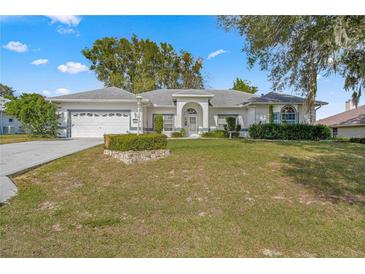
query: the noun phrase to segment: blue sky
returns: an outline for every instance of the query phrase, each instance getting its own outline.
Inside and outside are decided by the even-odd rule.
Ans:
[[[173,45],[176,50],[184,49],[192,53],[196,57],[202,57],[204,61],[204,74],[207,88],[231,88],[235,76],[248,80],[259,88],[258,94],[270,92],[271,83],[267,79],[267,72],[261,71],[256,67],[251,70],[247,70],[246,57],[242,49],[244,41],[236,32],[226,32],[218,27],[216,17],[212,16],[57,16],[52,18],[43,16],[25,16],[19,17],[7,16],[0,18],[1,34],[0,81],[16,89],[19,93],[24,92],[36,92],[49,96],[89,90],[102,87],[102,83],[97,80],[93,72],[86,70],[89,64],[87,59],[80,53],[83,48],[92,46],[93,42],[97,39],[109,36],[130,38],[134,34],[141,38],[148,38],[157,42],[167,42]],[[338,76],[327,78],[320,77],[318,81],[318,99],[330,103],[317,111],[320,118],[344,111],[344,102],[350,98],[351,94],[343,90],[343,79]],[[213,53],[221,53],[211,58],[207,57]],[[364,98],[362,98],[360,104],[364,104]],[[292,93],[289,88],[286,93]]]

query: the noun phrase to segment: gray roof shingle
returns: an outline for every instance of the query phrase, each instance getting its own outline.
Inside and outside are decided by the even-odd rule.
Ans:
[[[211,100],[211,104],[214,106],[239,106],[242,102],[246,102],[250,98],[255,97],[254,95],[240,91],[232,90],[205,89],[160,89],[142,93],[140,95],[145,98],[149,99],[154,105],[162,105],[166,106],[169,105],[174,106],[172,94],[183,95],[215,95]]]
[[[259,97],[250,98],[249,103],[283,103],[300,104],[304,104],[306,100],[306,99],[302,97],[285,94],[283,93],[270,92],[266,94]],[[320,101],[315,101],[316,106],[317,105],[324,105],[328,103]]]
[[[54,97],[50,97],[47,99],[54,100],[60,99],[63,100],[71,100],[73,99],[86,100],[131,100],[136,99],[136,95],[134,94],[119,88],[115,87],[109,87],[105,88],[94,90],[84,92],[80,92],[71,94],[58,96]]]
[[[152,104],[159,106],[174,106],[174,100],[173,95],[193,95],[203,96],[201,95],[213,96],[210,101],[211,105],[217,107],[222,107],[239,106],[244,104],[267,103],[292,103],[301,104],[305,102],[305,99],[301,97],[278,93],[270,92],[265,95],[259,96],[240,91],[234,90],[208,89],[160,89],[142,93],[139,94],[144,98],[150,100]],[[136,95],[132,93],[116,87],[108,87],[106,88],[99,89],[83,92],[73,93],[73,94],[50,97],[47,99],[56,101],[57,100],[136,100]],[[316,101],[317,105],[326,104],[326,102]]]

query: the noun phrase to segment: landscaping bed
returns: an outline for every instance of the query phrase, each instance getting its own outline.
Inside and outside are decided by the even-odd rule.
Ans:
[[[125,135],[117,134],[104,135],[104,154],[108,155],[121,161],[128,165],[135,163],[161,159],[170,156],[170,150],[166,149],[167,143],[167,136],[160,134],[143,134],[139,135],[131,134],[123,134]]]

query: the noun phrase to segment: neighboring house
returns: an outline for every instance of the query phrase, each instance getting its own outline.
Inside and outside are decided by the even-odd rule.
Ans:
[[[60,116],[60,135],[64,137],[101,137],[106,133],[124,133],[151,132],[154,128],[154,117],[159,114],[163,115],[164,125],[164,133],[168,135],[175,131],[185,130],[186,136],[197,136],[204,132],[223,128],[226,123],[226,117],[230,116],[236,118],[236,123],[241,125],[241,136],[247,135],[248,127],[252,124],[269,122],[269,106],[273,105],[275,123],[309,123],[309,117],[305,114],[304,107],[305,100],[300,97],[270,92],[266,95],[258,96],[239,91],[229,90],[169,89],[154,90],[137,95],[115,87],[101,89],[48,98],[47,99],[57,104]],[[319,107],[327,103],[318,101],[314,106]],[[315,108],[311,111],[315,114]]]
[[[352,105],[350,101],[346,101],[346,111],[317,121],[316,124],[323,124],[331,127],[333,137],[365,137],[365,105],[356,108]]]
[[[0,97],[0,135],[7,134],[15,134],[20,133],[22,132],[20,123],[16,118],[12,116],[8,116],[5,112],[5,103],[11,101],[8,99],[3,98],[5,97]]]

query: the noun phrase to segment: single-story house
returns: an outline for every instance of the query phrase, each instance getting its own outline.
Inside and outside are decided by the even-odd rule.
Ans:
[[[20,123],[15,117],[7,115],[5,112],[5,104],[10,101],[10,100],[0,96],[0,135],[7,134],[15,134],[22,133],[21,125]]]
[[[151,132],[154,128],[154,117],[159,114],[163,116],[163,132],[168,135],[175,131],[185,130],[186,136],[197,136],[205,132],[217,129],[223,129],[226,122],[226,117],[230,116],[236,118],[236,123],[241,125],[241,135],[246,136],[250,124],[261,123],[267,123],[269,119],[269,105],[273,106],[274,119],[275,123],[309,123],[310,119],[304,108],[305,99],[300,97],[271,92],[265,95],[259,96],[235,90],[223,90],[213,89],[209,90],[199,89],[162,89],[141,93],[137,95],[115,87],[109,87],[95,90],[48,98],[52,102],[57,104],[60,117],[60,135],[64,137],[101,137],[107,133],[124,133]],[[311,113],[315,116],[315,109],[327,103],[317,101]]]
[[[338,114],[322,119],[317,121],[317,124],[323,124],[331,127],[333,137],[365,137],[365,105],[355,108],[354,108]]]

